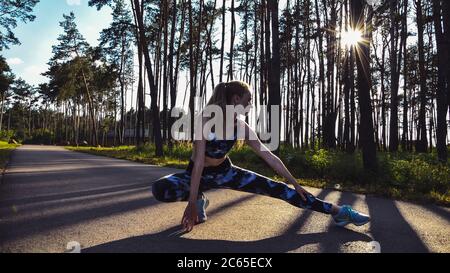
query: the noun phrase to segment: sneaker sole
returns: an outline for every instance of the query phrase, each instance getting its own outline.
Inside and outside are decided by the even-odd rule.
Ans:
[[[358,223],[352,223],[357,226],[361,226],[366,224],[371,221],[370,220],[369,218],[367,221]]]
[[[198,223],[203,223],[207,221],[207,217],[205,214],[205,217],[200,219],[199,219]],[[204,210],[206,210],[206,209],[209,205],[209,201],[210,200],[206,199],[204,207]]]
[[[351,223],[349,221],[345,221],[343,222],[338,222],[340,223],[335,222],[336,225],[340,227],[344,227],[349,224]]]
[[[349,221],[346,221],[337,223],[335,222],[336,225],[342,227],[343,227],[351,223],[355,225],[356,226],[361,226],[366,224],[371,221],[370,220],[370,219],[364,222],[357,223],[353,223]]]

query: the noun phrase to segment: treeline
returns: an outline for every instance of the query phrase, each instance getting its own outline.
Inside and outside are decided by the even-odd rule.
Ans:
[[[255,91],[254,100],[256,111],[260,105],[282,105],[281,126],[284,142],[295,148],[308,149],[338,149],[353,153],[357,148],[363,151],[364,164],[367,169],[377,169],[376,151],[429,152],[436,148],[439,160],[447,161],[450,68],[449,67],[449,1],[431,0],[368,1],[358,0],[238,0],[225,1],[209,0],[153,1],[131,0],[90,0],[88,4],[99,9],[111,7],[113,17],[110,27],[101,31],[98,46],[89,45],[78,30],[73,12],[62,17],[61,34],[53,47],[53,56],[48,62],[50,69],[44,73],[49,82],[33,87],[18,78],[2,86],[2,126],[30,134],[35,130],[48,130],[56,142],[81,143],[84,139],[93,145],[103,144],[118,145],[127,143],[127,132],[131,130],[134,144],[141,145],[147,141],[156,144],[155,156],[163,156],[163,144],[173,145],[169,129],[174,120],[168,115],[179,100],[193,112],[195,96],[206,96],[219,82],[239,79],[251,83]],[[11,74],[3,58],[2,75],[11,80]],[[130,96],[134,98],[133,109],[127,112],[126,99]],[[186,86],[178,86],[182,75],[187,75]],[[352,40],[345,33],[361,34]],[[112,142],[107,142],[108,132],[112,132]],[[30,14],[32,10],[28,9],[21,14]]]

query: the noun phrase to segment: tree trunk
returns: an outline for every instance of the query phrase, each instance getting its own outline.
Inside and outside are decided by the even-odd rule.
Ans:
[[[158,99],[157,92],[157,88],[154,81],[154,76],[153,76],[151,60],[149,54],[147,39],[145,35],[144,16],[143,11],[141,11],[141,7],[139,5],[139,0],[133,0],[135,14],[138,24],[139,43],[143,44],[142,45],[146,69],[150,86],[151,104],[152,117],[154,134],[155,138],[155,147],[156,145],[155,154],[158,158],[163,156],[163,148],[162,143],[160,123],[159,112],[159,108],[157,104]]]
[[[368,32],[369,26],[365,26],[362,30],[364,32],[363,37],[369,41],[363,43],[359,43],[359,49],[356,55],[357,70],[358,72],[357,80],[360,114],[360,122],[359,133],[363,156],[363,160],[364,168],[367,170],[375,171],[377,167],[376,153],[376,149],[374,141],[374,133],[372,115],[372,107],[370,99],[370,91],[371,87],[370,78],[366,72],[370,70],[369,61],[370,63],[369,50],[370,43]],[[352,12],[353,16],[352,19],[357,27],[361,29],[364,25],[364,15],[363,17],[364,4],[363,0],[352,0]]]
[[[98,135],[95,117],[94,108],[94,107],[91,94],[88,83],[85,73],[84,69],[82,66],[81,71],[84,85],[88,101],[89,111],[90,116],[91,120],[93,134],[93,145],[96,146],[98,145]],[[80,57],[77,50],[75,51],[77,58],[81,58]]]
[[[196,94],[195,85],[194,80],[195,82],[195,78],[194,73],[195,73],[194,66],[194,53],[193,44],[194,34],[193,23],[192,4],[191,0],[188,1],[189,21],[189,41],[190,39],[189,48],[189,73],[190,81],[189,85],[190,87],[189,110],[191,114],[191,121],[190,129],[191,127],[190,137],[193,142],[194,140],[194,130],[195,108],[194,101]]]
[[[320,112],[322,115],[322,117],[325,117],[325,93],[324,95],[325,89],[325,70],[323,48],[323,39],[321,23],[320,19],[318,2],[319,1],[315,0],[316,20],[318,35],[318,41],[319,45],[317,51],[319,62],[319,80],[320,84],[319,93],[319,107],[317,117],[318,127],[317,134],[318,138],[319,146],[320,147],[321,138],[323,137],[323,132],[322,123],[320,117]],[[315,143],[312,143],[314,148]]]
[[[402,147],[402,151],[407,151],[408,131],[408,99],[407,92],[408,94],[407,83],[408,74],[407,61],[407,42],[406,42],[408,35],[407,17],[408,11],[408,1],[404,0],[403,4],[404,10],[404,16],[402,21],[403,33],[404,37],[403,50],[404,57],[403,58],[403,77],[404,83],[403,110],[403,114]]]
[[[450,63],[450,52],[449,54],[450,46],[450,2],[448,1],[442,1],[443,23],[444,42],[446,47],[444,52],[447,52],[446,56],[445,63],[448,64]],[[447,101],[448,113],[450,116],[450,70],[447,66],[446,75],[446,81],[447,85],[446,90]]]
[[[269,107],[278,106],[280,111],[281,111],[280,81],[280,58],[279,35],[278,6],[278,0],[270,0],[268,2],[272,20],[272,48],[271,69],[271,73],[269,93]],[[278,120],[273,120],[271,114],[269,115],[270,125],[270,130],[272,133],[276,125],[278,134],[276,137],[280,140],[281,120],[281,115],[279,115]],[[279,145],[273,153],[275,154],[279,154]]]
[[[142,53],[143,55],[142,48],[142,44],[138,44],[138,68],[139,74],[138,81],[137,96],[136,111],[137,109],[136,117],[135,134],[136,138],[135,140],[138,147],[142,145],[141,131],[142,119],[142,110],[141,106],[143,98],[143,66]]]
[[[426,82],[427,78],[425,67],[424,48],[423,34],[424,30],[423,18],[422,9],[422,0],[416,0],[416,13],[418,33],[418,44],[419,60],[420,94],[419,124],[417,132],[418,136],[416,148],[417,152],[426,152],[427,150],[426,120],[426,95],[428,91]]]
[[[168,137],[167,135],[168,129],[168,115],[169,117],[168,108],[168,98],[169,100],[168,91],[168,76],[167,65],[168,59],[167,61],[168,43],[168,31],[169,5],[168,1],[163,1],[163,9],[164,13],[163,20],[164,21],[163,26],[164,35],[163,54],[164,54],[163,61],[163,81],[162,79],[163,87],[163,142],[166,142]]]
[[[231,0],[231,28],[230,47],[230,55],[229,53],[230,58],[228,74],[227,81],[229,81],[233,80],[233,68],[234,48],[234,41],[236,33],[236,28],[235,13],[234,8],[235,10],[235,0]]]
[[[0,118],[0,131],[2,130],[3,118],[4,106],[4,102],[6,95],[6,91],[1,94],[1,101]]]
[[[171,114],[176,104],[176,96],[177,94],[175,84],[176,86],[177,78],[174,77],[174,48],[176,28],[177,18],[177,0],[174,0],[172,6],[172,11],[171,32],[169,46],[169,58],[168,62],[169,68],[170,102],[170,110],[168,114],[169,122],[168,145],[171,150],[173,145],[172,140],[171,128],[174,122],[174,118],[172,118]],[[184,1],[182,7],[184,10]]]
[[[446,116],[447,112],[447,97],[445,86],[446,82],[447,66],[449,64],[444,61],[448,59],[448,49],[444,39],[441,23],[441,6],[439,0],[433,0],[433,15],[435,30],[438,58],[438,83],[436,92],[437,110],[437,119],[436,138],[437,142],[436,144],[438,155],[438,159],[443,162],[447,162],[447,148],[446,144],[447,132]],[[431,144],[431,137],[430,142]]]
[[[224,44],[225,46],[225,32],[226,14],[226,0],[223,0],[222,7],[222,33],[221,44],[220,63],[220,67],[219,82],[222,82],[223,74],[224,53],[225,49]]]
[[[398,150],[398,143],[399,145],[398,136],[398,99],[399,77],[399,72],[397,69],[397,55],[398,25],[396,17],[397,7],[397,1],[393,0],[390,0],[390,31],[391,47],[390,56],[391,78],[390,88],[391,88],[390,126],[389,137],[389,151],[394,152]]]
[[[305,39],[307,39],[306,52],[305,56],[307,81],[306,92],[306,114],[305,133],[303,145],[307,148],[309,145],[309,134],[310,118],[309,114],[310,110],[310,102],[311,86],[313,86],[311,80],[311,65],[310,67],[311,62],[310,58],[311,54],[311,48],[310,19],[309,21],[310,13],[310,1],[309,0],[305,1],[305,9],[305,13],[306,25],[304,29],[305,33]],[[300,118],[302,124],[303,122],[303,105],[301,105],[300,110]],[[303,103],[303,91],[301,94],[301,100]]]
[[[335,49],[336,32],[334,31],[336,28],[337,13],[337,9],[335,0],[331,0],[329,8],[330,8],[330,19],[328,22],[328,26],[327,28],[332,31],[327,31],[327,54],[326,52],[327,60],[327,88],[323,110],[324,115],[323,118],[323,131],[322,129],[323,136],[324,146],[328,148],[335,148],[336,144],[335,128],[337,113],[333,102],[334,86],[334,71]]]

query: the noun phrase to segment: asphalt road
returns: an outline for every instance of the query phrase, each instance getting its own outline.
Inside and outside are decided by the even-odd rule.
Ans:
[[[211,204],[208,210],[209,219],[206,223],[197,225],[191,233],[180,233],[180,222],[186,203],[161,203],[154,199],[150,190],[152,181],[162,176],[182,170],[165,168],[69,151],[61,147],[24,145],[15,150],[0,187],[0,252],[66,252],[79,244],[81,252],[256,252],[377,252],[450,252],[450,209],[431,205],[422,205],[337,191],[306,188],[323,199],[341,204],[351,204],[357,209],[371,215],[372,222],[362,227],[350,226],[346,228],[335,227],[329,216],[296,208],[283,201],[267,197],[230,190],[215,190],[207,192]]]

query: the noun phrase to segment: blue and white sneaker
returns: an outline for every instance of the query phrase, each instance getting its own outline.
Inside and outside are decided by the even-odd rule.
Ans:
[[[343,227],[350,223],[351,223],[357,226],[361,226],[369,222],[371,218],[367,215],[359,212],[355,210],[350,206],[346,205],[343,205],[338,214],[333,216],[336,225]]]
[[[209,201],[205,194],[203,192],[197,201],[197,207],[198,219],[198,223],[203,223],[207,220],[206,209],[209,205]]]

